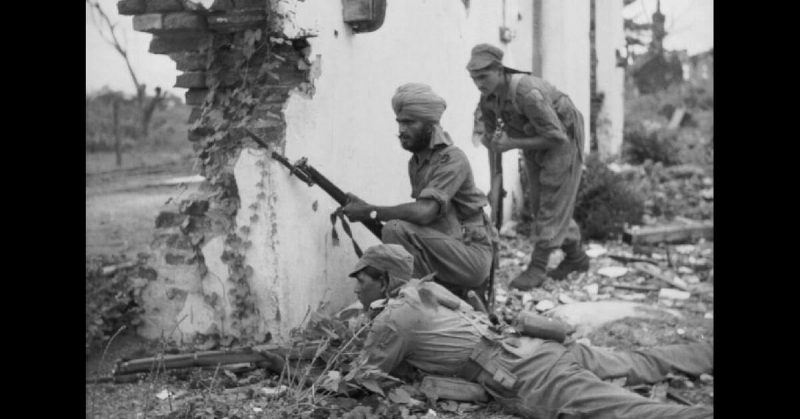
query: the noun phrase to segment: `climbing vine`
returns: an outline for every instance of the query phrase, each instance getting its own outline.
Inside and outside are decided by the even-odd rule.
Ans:
[[[249,29],[230,34],[216,34],[211,45],[206,51],[206,82],[208,92],[197,117],[190,126],[190,135],[195,138],[195,147],[202,174],[208,181],[203,191],[213,208],[226,219],[217,233],[225,236],[222,260],[228,267],[227,296],[231,309],[230,317],[232,326],[245,338],[254,336],[256,325],[247,320],[258,313],[256,297],[250,286],[253,270],[246,260],[246,253],[252,245],[251,233],[255,224],[259,222],[259,209],[267,197],[266,178],[266,161],[257,162],[261,177],[257,184],[258,192],[256,199],[249,207],[249,216],[245,225],[236,226],[236,219],[241,203],[232,168],[243,147],[256,144],[248,139],[246,129],[273,144],[281,144],[285,127],[282,113],[282,106],[292,88],[304,82],[309,67],[303,56],[299,53],[302,65],[297,65],[298,52],[309,44],[303,38],[300,43],[286,39],[278,34],[267,34],[263,29]],[[195,249],[202,276],[207,272],[199,245]]]

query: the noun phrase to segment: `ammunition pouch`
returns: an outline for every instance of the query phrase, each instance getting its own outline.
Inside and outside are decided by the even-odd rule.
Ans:
[[[459,372],[460,377],[470,381],[489,384],[493,387],[498,387],[510,391],[514,389],[518,381],[518,377],[507,370],[504,366],[500,364],[499,360],[505,349],[497,342],[486,337],[482,337],[480,342],[474,347],[472,352],[467,361],[462,367]]]

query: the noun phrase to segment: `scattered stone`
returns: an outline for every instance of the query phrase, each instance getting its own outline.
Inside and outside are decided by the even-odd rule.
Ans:
[[[532,295],[529,293],[524,293],[522,297],[522,303],[523,307],[527,307],[534,299]]]
[[[677,271],[678,271],[678,273],[686,275],[689,274],[694,274],[694,270],[691,268],[684,266],[680,266]]]
[[[155,395],[158,399],[163,400],[164,400],[170,397],[172,395],[171,394],[167,389],[163,389],[163,390]]]
[[[669,288],[662,288],[659,292],[659,300],[664,299],[681,300],[685,300],[691,297],[691,293],[687,291],[683,291],[675,289]]]
[[[284,385],[280,385],[279,387],[265,387],[260,389],[260,393],[268,397],[272,397],[279,396],[283,394],[288,391],[288,387]]]
[[[607,266],[597,270],[597,273],[603,276],[610,278],[617,278],[624,275],[629,272],[628,268],[619,266]]]
[[[590,284],[582,288],[588,294],[590,298],[596,298],[598,294],[599,290],[599,285],[595,283],[594,284]]]
[[[704,373],[700,375],[699,379],[704,382],[707,383],[712,383],[714,379],[712,375]]]
[[[627,294],[629,293],[622,294],[624,293],[620,293],[616,294],[617,298],[628,301],[637,301],[644,300],[648,297],[645,294],[641,293],[633,293]]]
[[[672,278],[672,282],[673,282],[680,287],[684,288],[688,288],[688,283],[684,280],[681,278],[677,276],[675,276]]]
[[[607,253],[607,249],[599,245],[593,244],[589,244],[588,249],[584,252],[591,258],[596,258]]]
[[[700,282],[700,278],[696,275],[692,274],[693,275],[687,275],[683,277],[683,280],[688,284],[696,284]]]
[[[676,331],[677,334],[682,336],[683,335],[686,333],[684,329],[680,328],[679,327]]]
[[[543,300],[541,301],[535,305],[535,309],[538,311],[543,312],[551,309],[555,307],[555,303],[549,300]]]
[[[705,319],[711,319],[715,318],[713,316],[713,312],[707,312],[704,316]]]
[[[558,301],[563,304],[569,304],[576,303],[577,301],[567,295],[568,294],[561,293],[558,297]]]

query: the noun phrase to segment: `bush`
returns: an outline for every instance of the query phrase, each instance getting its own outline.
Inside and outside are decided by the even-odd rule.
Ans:
[[[110,275],[103,275],[102,270],[103,266],[117,265],[127,262],[125,257],[111,256],[112,257],[99,256],[87,258],[86,265],[86,354],[88,355],[111,337],[121,327],[133,328],[141,322],[140,316],[143,311],[141,301],[141,291],[149,280],[155,279],[156,275],[155,271],[145,265],[144,260],[140,259],[131,266],[118,269]]]
[[[601,159],[595,154],[590,154],[585,161],[586,169],[583,174],[577,197],[574,213],[574,218],[581,228],[583,237],[589,239],[603,240],[622,235],[625,225],[641,224],[644,213],[644,197],[636,192],[627,185],[623,177],[611,171]]]
[[[623,136],[623,155],[626,161],[635,164],[641,164],[648,160],[669,165],[679,164],[681,149],[678,144],[678,136],[676,131],[670,130],[649,130],[641,123],[626,125]]]

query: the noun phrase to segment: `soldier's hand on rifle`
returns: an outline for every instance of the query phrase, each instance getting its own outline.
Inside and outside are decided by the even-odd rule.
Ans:
[[[513,149],[513,144],[509,140],[508,135],[504,132],[496,133],[493,137],[491,143],[489,146],[492,151],[500,153]]]
[[[343,213],[347,216],[350,221],[358,222],[369,219],[369,212],[371,211],[371,207],[364,201],[355,195],[348,192],[348,200],[346,205],[342,209]]]

